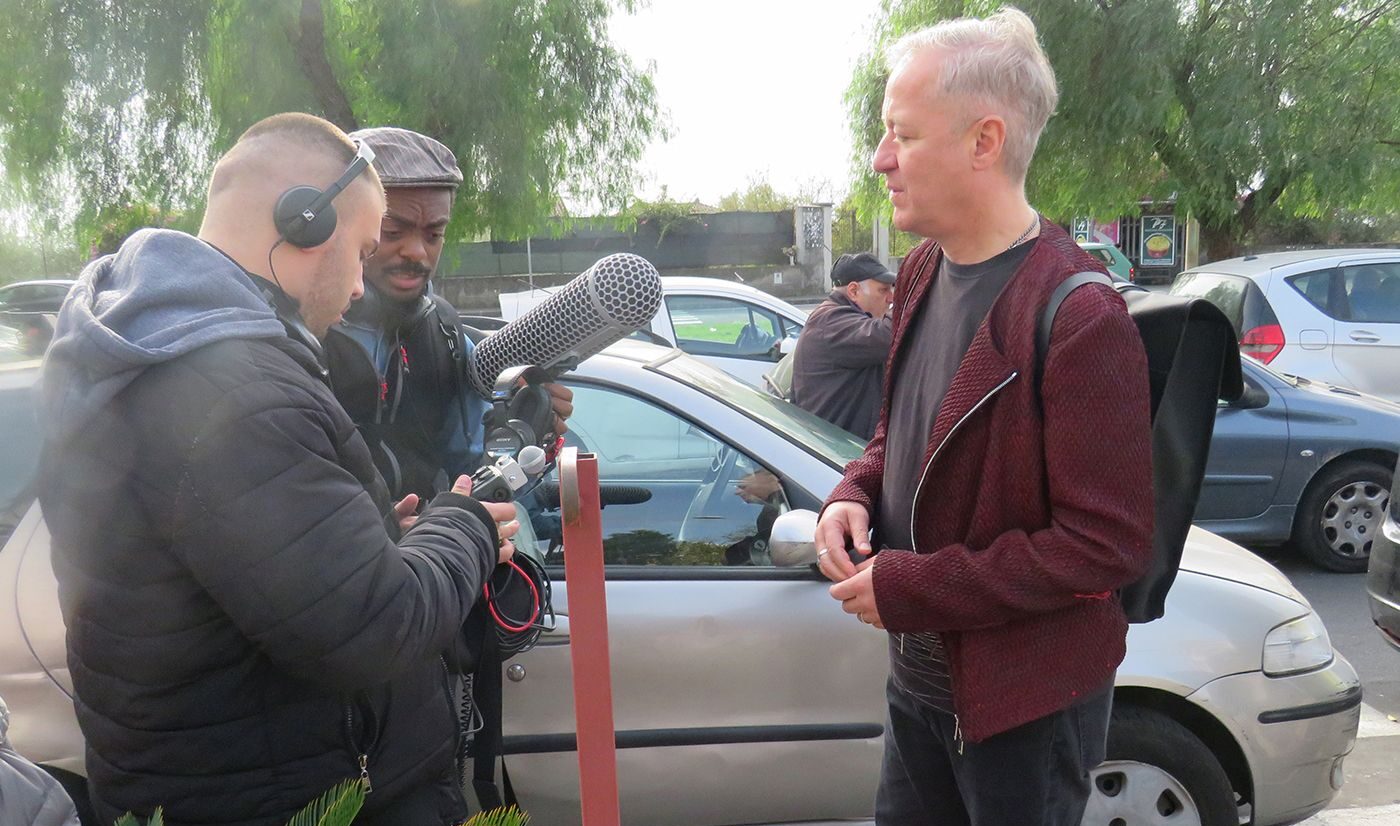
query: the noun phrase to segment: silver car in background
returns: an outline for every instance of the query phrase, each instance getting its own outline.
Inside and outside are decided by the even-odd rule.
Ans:
[[[1234,323],[1242,352],[1284,372],[1350,388],[1400,402],[1400,249],[1320,249],[1258,254],[1212,263],[1179,274],[1172,284],[1171,294],[1205,298],[1220,307]]]
[[[566,380],[576,392],[570,439],[597,457],[602,486],[643,487],[652,497],[644,504],[608,505],[603,513],[621,808],[625,823],[637,826],[728,826],[732,824],[824,824],[871,819],[885,720],[886,637],[842,613],[811,564],[811,544],[774,542],[810,528],[813,512],[863,446],[850,435],[673,350],[628,340],[589,360]],[[1304,597],[1274,567],[1227,541],[1195,528],[1163,620],[1130,629],[1127,657],[1117,676],[1108,761],[1098,768],[1087,823],[1200,822],[1208,826],[1294,823],[1325,807],[1342,785],[1344,759],[1355,743],[1362,687]],[[71,691],[45,527],[32,507],[0,553],[0,588],[17,608],[0,615],[0,690],[15,711],[14,742],[31,760],[80,773],[82,743],[66,692]],[[569,612],[560,550],[542,539],[534,549],[551,568],[557,623],[536,648],[508,662],[505,688],[506,760],[515,791],[535,822],[554,825],[580,822],[569,643]]]

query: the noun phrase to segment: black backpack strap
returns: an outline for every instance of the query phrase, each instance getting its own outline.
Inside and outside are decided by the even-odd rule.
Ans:
[[[1036,339],[1035,381],[1039,389],[1041,376],[1050,346],[1053,323],[1060,307],[1074,290],[1087,284],[1096,283],[1112,287],[1114,282],[1106,275],[1096,271],[1082,271],[1070,276],[1058,285],[1051,294],[1039,320]]]

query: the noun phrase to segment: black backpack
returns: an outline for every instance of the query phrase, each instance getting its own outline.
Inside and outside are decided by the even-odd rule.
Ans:
[[[1036,384],[1038,389],[1055,316],[1061,304],[1075,288],[1092,283],[1111,285],[1121,294],[1142,338],[1147,357],[1151,391],[1154,521],[1152,565],[1140,579],[1120,589],[1120,598],[1129,623],[1147,623],[1164,615],[1167,594],[1175,579],[1201,489],[1219,400],[1234,401],[1244,392],[1235,328],[1219,308],[1205,300],[1152,292],[1132,284],[1114,282],[1100,272],[1080,272],[1063,281],[1052,294],[1037,325]]]

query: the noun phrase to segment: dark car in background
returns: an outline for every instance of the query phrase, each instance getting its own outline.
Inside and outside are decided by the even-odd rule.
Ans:
[[[1391,645],[1400,651],[1400,499],[1391,496],[1388,511],[1372,549],[1367,587],[1373,620],[1381,634]],[[1400,462],[1397,463],[1391,490],[1400,489]]]
[[[1289,542],[1310,561],[1332,571],[1364,572],[1390,496],[1391,472],[1400,450],[1400,405],[1343,387],[1277,372],[1248,357],[1241,359],[1246,390],[1236,403],[1220,403],[1202,492],[1194,522],[1222,536],[1249,545],[1274,545]]]
[[[0,286],[0,313],[47,313],[56,314],[67,294],[75,282],[72,280],[51,279],[18,282]]]

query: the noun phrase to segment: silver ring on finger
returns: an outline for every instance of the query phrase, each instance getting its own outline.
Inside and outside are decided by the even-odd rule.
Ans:
[[[818,564],[823,561],[829,552],[829,549],[823,548],[817,552]]]
[[[855,617],[862,623],[866,623],[866,620],[864,616],[863,612],[858,612]]]

